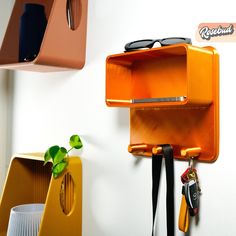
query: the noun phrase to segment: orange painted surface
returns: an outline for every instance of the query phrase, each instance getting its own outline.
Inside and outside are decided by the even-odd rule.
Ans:
[[[126,107],[130,108],[130,145],[141,144],[156,145],[167,144],[171,144],[174,148],[175,157],[179,159],[187,159],[181,155],[181,149],[197,147],[201,148],[201,154],[196,158],[200,161],[211,162],[217,159],[219,151],[219,57],[215,49],[211,47],[204,47],[202,48],[184,44],[170,46],[113,55],[108,57],[106,63],[106,102],[108,106],[119,107]],[[178,97],[184,97],[184,99],[176,101],[167,100]]]
[[[44,164],[43,155],[35,154],[31,154],[27,155],[16,155],[12,158],[0,202],[0,236],[6,236],[11,207],[23,204],[36,203],[44,203],[45,205],[38,236],[67,235],[74,236],[82,236],[82,164],[79,157],[72,157],[68,158],[68,165],[64,173],[56,179],[52,178],[51,169],[52,165],[49,162],[45,167]],[[62,206],[60,197],[63,192],[65,203],[62,208]],[[69,172],[70,178],[66,178],[66,182],[63,183]],[[71,184],[73,180],[73,187]],[[64,186],[62,190],[62,183]]]
[[[108,106],[133,107],[150,107],[176,105],[209,105],[212,101],[213,56],[212,50],[204,48],[195,47],[190,45],[182,44],[171,46],[131,52],[108,56],[106,66],[106,102]],[[139,99],[168,98],[174,97],[185,97],[185,100],[174,102],[154,102],[132,103],[132,100]]]
[[[39,53],[35,60],[29,63],[22,62],[18,64],[19,40],[19,32],[20,18],[23,13],[23,8],[24,4],[29,2],[28,0],[16,0],[0,51],[0,68],[20,70],[36,71],[43,72],[63,70],[74,69],[81,69],[84,65],[85,61],[86,45],[87,17],[87,0],[79,0],[79,11],[73,11],[74,15],[75,23],[78,27],[74,30],[71,30],[68,25],[66,14],[66,6],[67,0],[50,0],[46,1],[42,0],[35,0],[30,2],[44,5],[48,21],[44,36]],[[71,2],[74,4],[75,0]]]

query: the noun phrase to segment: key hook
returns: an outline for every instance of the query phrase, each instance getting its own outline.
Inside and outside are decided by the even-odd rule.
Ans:
[[[181,156],[184,157],[188,158],[189,160],[189,166],[192,170],[193,169],[194,159],[195,159],[199,156],[201,152],[201,148],[199,147],[195,147],[191,148],[185,148],[181,149]]]
[[[153,154],[160,154],[162,151],[162,147],[160,146],[150,144],[142,143],[138,143],[134,144],[130,144],[128,147],[128,151],[133,154],[136,155],[143,156],[147,156],[152,157]]]

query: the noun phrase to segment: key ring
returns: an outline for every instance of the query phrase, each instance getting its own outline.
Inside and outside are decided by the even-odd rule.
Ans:
[[[194,157],[189,157],[189,167],[192,171],[193,168],[194,162]]]

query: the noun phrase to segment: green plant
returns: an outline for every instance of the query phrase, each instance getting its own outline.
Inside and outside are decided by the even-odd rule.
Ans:
[[[71,135],[69,143],[71,148],[68,151],[67,149],[63,147],[59,147],[58,145],[52,146],[45,152],[44,157],[44,165],[46,165],[51,159],[53,164],[52,170],[53,176],[55,178],[56,178],[61,175],[67,166],[68,164],[67,158],[69,157],[69,152],[73,149],[81,149],[83,146],[82,142],[79,136],[80,135]]]

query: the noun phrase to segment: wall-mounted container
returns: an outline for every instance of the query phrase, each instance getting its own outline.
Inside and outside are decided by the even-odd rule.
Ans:
[[[197,160],[209,162],[216,160],[219,150],[219,56],[215,49],[211,47],[198,47],[186,44],[168,46],[113,55],[109,56],[106,61],[106,105],[113,107],[126,107],[130,108],[130,144],[148,144],[153,145],[170,144],[174,146],[174,153],[176,158],[185,159],[181,154],[182,148],[201,147],[201,153]]]
[[[13,156],[9,169],[4,188],[0,204],[0,236],[6,236],[10,212],[12,207],[19,205],[33,203],[44,203],[45,205],[38,236],[67,235],[74,236],[82,236],[82,165],[79,157],[74,157],[68,158],[69,163],[67,169],[61,176],[56,179],[53,178],[51,174],[51,162],[44,166],[43,158],[37,154],[33,154],[31,155],[17,155]]]
[[[0,51],[0,68],[9,69],[34,71],[38,71],[42,72],[63,70],[72,69],[81,69],[84,65],[85,61],[86,45],[87,17],[87,0],[51,0],[46,1],[40,0],[16,0],[14,6]],[[19,52],[19,36],[20,18],[24,11],[24,5],[27,3],[36,3],[44,5],[48,22],[41,45],[40,50],[37,56],[33,61],[27,62],[18,62]],[[70,9],[71,9],[70,19],[68,19],[68,1],[71,3]],[[73,27],[70,22],[73,18]]]
[[[176,45],[148,50],[142,51],[137,51],[109,56],[107,59],[106,90],[106,102],[108,106],[141,107],[150,107],[174,105],[209,105],[212,101],[212,79],[213,75],[212,64],[212,53],[210,49],[206,48],[200,48],[185,44],[181,45]]]

